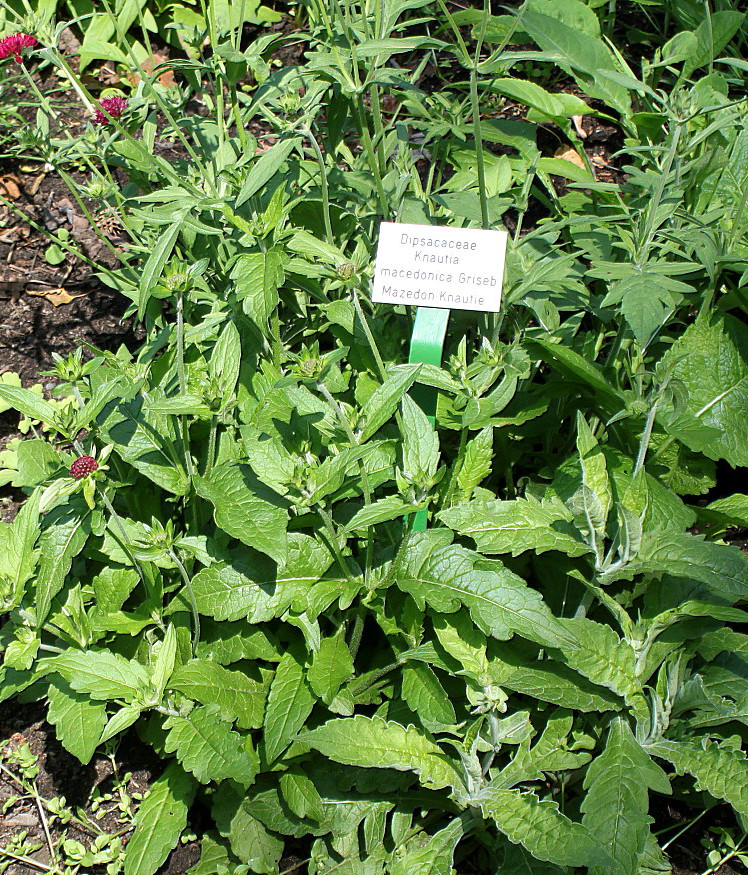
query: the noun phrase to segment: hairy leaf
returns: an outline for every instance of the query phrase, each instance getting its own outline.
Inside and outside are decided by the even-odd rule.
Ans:
[[[124,868],[125,875],[152,875],[166,859],[170,851],[176,846],[187,823],[187,815],[195,794],[196,782],[176,762],[172,762],[165,771],[152,785],[137,813],[135,830],[127,845]]]
[[[253,781],[258,769],[257,756],[249,745],[249,741],[231,730],[231,725],[221,717],[219,705],[212,704],[195,708],[185,717],[168,717],[164,725],[169,731],[164,744],[165,750],[170,753],[175,752],[185,769],[193,774],[202,783],[230,778],[248,787]]]
[[[299,739],[337,762],[371,768],[390,768],[402,771],[412,771],[418,774],[421,783],[429,789],[439,789],[447,787],[459,788],[463,786],[459,772],[435,743],[413,726],[405,727],[398,723],[358,715],[351,718],[332,719],[318,728],[300,733]]]

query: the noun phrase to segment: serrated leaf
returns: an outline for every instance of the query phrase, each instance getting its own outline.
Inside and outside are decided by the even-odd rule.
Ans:
[[[170,448],[178,443],[175,422],[175,418],[146,409],[141,396],[132,401],[119,404],[107,417],[102,427],[104,438],[114,445],[116,453],[126,462],[166,491],[179,496],[185,495],[189,487],[189,479],[182,461],[170,453]]]
[[[667,414],[659,415],[658,419],[668,432],[690,448],[714,460],[725,459],[734,466],[748,466],[748,442],[743,424],[748,413],[748,327],[733,317],[716,314],[699,319],[674,341],[661,361],[669,371],[672,380],[678,380],[686,387],[688,394],[686,412],[673,421],[667,419]]]
[[[351,654],[342,630],[330,638],[323,639],[308,671],[307,679],[314,693],[328,705],[333,701],[343,683],[353,675],[354,669]]]
[[[581,824],[572,821],[560,812],[556,802],[548,799],[541,800],[532,792],[524,792],[514,789],[496,789],[489,785],[480,793],[479,802],[484,815],[492,818],[499,828],[512,842],[520,843],[537,859],[551,862],[564,866],[585,866],[606,865],[610,863],[610,858],[601,848],[595,836]]]
[[[463,788],[461,775],[437,745],[413,726],[406,727],[394,722],[388,722],[378,717],[369,718],[361,715],[350,718],[333,719],[313,730],[300,733],[298,737],[302,742],[316,749],[331,759],[344,764],[372,768],[390,768],[402,771],[412,771],[419,775],[420,782],[428,789]]]
[[[453,860],[456,847],[466,830],[460,817],[455,817],[448,826],[427,838],[419,836],[411,842],[404,855],[395,857],[389,869],[389,875],[454,875]]]
[[[268,875],[278,872],[278,863],[283,851],[283,841],[277,836],[271,834],[263,823],[250,812],[248,804],[249,798],[246,794],[239,794],[230,782],[224,782],[213,798],[212,813],[219,831],[222,836],[228,839],[233,854],[248,865],[251,871]]]
[[[549,660],[528,666],[523,664],[520,658],[511,653],[508,647],[498,648],[494,644],[489,666],[489,671],[494,683],[527,696],[584,712],[620,710],[622,701],[611,692],[592,683],[575,671],[565,666]],[[495,652],[500,652],[500,660]]]
[[[575,646],[574,636],[563,629],[537,592],[531,589],[519,578],[499,563],[491,563],[486,570],[475,566],[481,558],[465,548],[445,542],[445,533],[437,531],[420,533],[411,539],[404,567],[395,580],[399,588],[411,594],[420,606],[427,604],[440,613],[453,613],[463,606],[467,607],[474,621],[484,632],[502,640],[518,634],[548,646]]]
[[[287,503],[258,479],[250,467],[230,461],[216,467],[208,480],[199,476],[195,478],[196,489],[200,495],[213,503],[216,524],[243,543],[269,556],[279,563],[284,563],[287,552],[287,540],[286,531],[288,520]]]
[[[383,384],[377,387],[362,407],[360,416],[363,426],[360,436],[360,441],[364,442],[374,435],[394,414],[403,397],[415,381],[422,366],[418,364],[404,366],[394,373],[387,376]]]
[[[486,426],[471,440],[467,443],[462,465],[457,476],[457,485],[460,497],[465,501],[471,499],[473,490],[488,476],[491,471],[493,456],[493,430],[492,426]]]
[[[150,791],[143,801],[137,813],[135,830],[126,847],[124,866],[125,875],[153,875],[166,859],[170,851],[176,846],[187,823],[187,815],[196,791],[196,782],[176,762],[172,762],[165,771],[152,785]]]
[[[405,702],[418,716],[423,726],[428,730],[434,732],[446,726],[455,724],[456,716],[454,708],[447,693],[433,670],[428,664],[421,662],[413,662],[403,666],[402,679],[402,695]]]
[[[265,755],[268,763],[272,763],[289,745],[298,731],[305,723],[313,707],[315,699],[306,681],[304,668],[291,653],[286,653],[279,664],[268,695],[264,729]]]
[[[219,705],[213,704],[194,708],[186,717],[169,717],[165,724],[169,731],[164,743],[165,750],[169,753],[176,752],[179,759],[185,769],[193,774],[202,783],[230,778],[245,786],[251,785],[258,770],[257,756],[248,745],[248,739],[244,739],[231,729],[231,724],[221,717]]]
[[[662,792],[670,792],[669,782],[663,771],[654,764],[635,739],[627,723],[619,717],[611,723],[605,749],[588,768],[584,782],[585,795],[582,802],[583,823],[611,856],[613,862],[604,868],[592,867],[589,875],[638,875],[640,858],[647,842],[650,819],[647,814],[649,802],[648,786]]]
[[[247,622],[216,622],[207,620],[202,623],[201,638],[197,650],[197,656],[225,666],[243,659],[260,659],[270,662],[278,662],[281,657],[281,648],[272,635],[263,628],[254,626]]]
[[[243,729],[258,728],[262,726],[265,703],[268,690],[267,684],[254,680],[241,671],[230,670],[207,659],[193,659],[176,669],[169,680],[168,687],[175,690],[204,705],[214,703],[219,706],[222,718],[236,722],[238,727]]]
[[[38,542],[40,553],[39,563],[35,585],[37,620],[37,628],[41,628],[46,620],[52,600],[62,589],[73,560],[83,549],[90,533],[89,513],[81,513],[79,506],[63,505],[55,508],[50,512],[45,520],[45,525]]]
[[[144,666],[133,660],[129,660],[111,651],[69,651],[46,660],[40,667],[46,672],[54,671],[61,675],[77,692],[85,693],[96,700],[117,700],[134,701],[143,695],[149,684],[149,676]]]
[[[516,556],[529,550],[541,553],[551,550],[556,550],[572,557],[580,556],[591,551],[573,525],[571,512],[558,500],[554,499],[541,502],[529,496],[511,501],[473,501],[442,511],[438,516],[448,527],[475,540],[478,551],[497,554],[506,553]]]
[[[630,706],[646,709],[642,688],[637,679],[635,668],[636,655],[632,647],[626,642],[620,639],[610,626],[596,622],[587,618],[564,618],[560,621],[576,638],[578,643],[576,648],[570,651],[564,650],[564,661],[571,667],[599,686],[606,687],[625,699]]]
[[[697,789],[706,791],[716,798],[727,800],[742,817],[748,817],[748,761],[744,752],[727,747],[707,738],[697,740],[670,741],[665,739],[646,745],[647,752],[666,760],[672,764],[678,774],[682,775],[688,773],[695,777]]]
[[[305,774],[289,771],[280,776],[280,786],[284,801],[293,812],[300,818],[309,817],[320,822],[324,817],[323,802],[312,781]]]
[[[402,399],[403,446],[403,468],[405,472],[414,475],[422,474],[433,475],[436,471],[439,459],[439,445],[438,436],[435,429],[421,409],[409,396],[405,395]]]
[[[278,305],[279,299],[279,288],[283,282],[283,254],[276,249],[271,248],[265,252],[255,252],[242,254],[238,259],[230,275],[235,282],[237,300],[243,301],[243,311],[261,330],[266,331],[268,319]]]
[[[37,420],[50,425],[55,425],[58,415],[58,411],[56,407],[44,399],[37,393],[19,386],[12,386],[2,382],[0,386],[0,401],[7,405],[4,409],[14,409],[30,419]]]
[[[549,718],[540,738],[530,747],[530,737],[522,740],[513,759],[491,783],[498,789],[508,789],[521,782],[543,780],[545,772],[563,772],[579,768],[588,762],[592,756],[586,749],[578,750],[572,735],[573,716],[566,711],[557,711]]]
[[[707,541],[701,536],[658,529],[644,534],[639,554],[635,560],[624,567],[618,575],[631,579],[634,575],[643,573],[661,577],[666,574],[699,581],[704,584],[714,593],[734,601],[744,597],[748,583],[748,557],[736,547]]]
[[[63,747],[80,760],[84,765],[89,762],[99,742],[99,738],[106,721],[106,710],[103,704],[91,701],[89,696],[76,692],[64,681],[53,680],[48,691],[49,705],[47,718],[56,728],[56,735]]]

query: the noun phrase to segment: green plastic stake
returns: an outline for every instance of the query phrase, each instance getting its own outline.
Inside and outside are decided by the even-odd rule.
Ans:
[[[409,363],[424,363],[441,366],[443,347],[450,310],[446,309],[418,307],[416,311],[416,316],[411,341],[409,359]],[[411,391],[412,398],[417,402],[433,425],[435,422],[436,410],[438,394],[436,388],[416,384]],[[420,509],[413,518],[412,531],[423,531],[427,528],[428,513],[426,509]]]

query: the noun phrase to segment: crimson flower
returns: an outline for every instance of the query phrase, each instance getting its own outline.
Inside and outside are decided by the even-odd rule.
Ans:
[[[76,459],[72,464],[69,472],[72,477],[76,479],[81,479],[96,470],[99,466],[98,462],[92,457],[87,454]]]
[[[101,109],[97,108],[95,112],[94,122],[101,125],[106,125],[110,121],[102,111],[103,108],[112,118],[119,118],[123,113],[127,107],[127,102],[123,97],[116,96],[114,97],[105,98],[100,101]]]
[[[21,53],[23,49],[36,47],[39,44],[36,38],[28,34],[20,33],[7,36],[0,40],[0,61],[12,56],[18,63],[22,62]]]

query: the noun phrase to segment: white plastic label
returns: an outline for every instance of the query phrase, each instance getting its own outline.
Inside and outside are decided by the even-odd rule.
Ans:
[[[507,232],[502,230],[468,229],[436,226],[381,222],[372,296],[374,302],[438,308],[496,312],[500,310]]]

